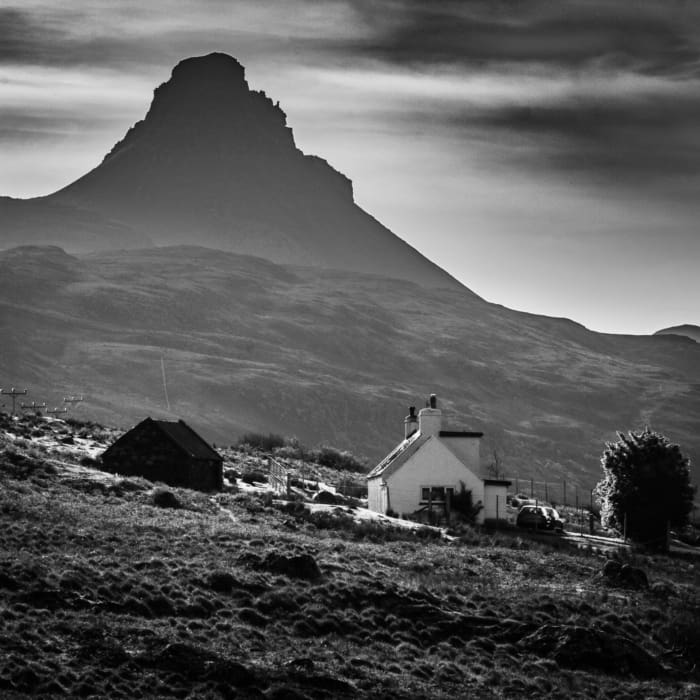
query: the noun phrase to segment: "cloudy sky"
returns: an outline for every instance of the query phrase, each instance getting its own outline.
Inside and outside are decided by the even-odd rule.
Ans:
[[[95,166],[132,123],[145,115],[154,89],[181,58],[217,51],[229,52],[245,65],[249,83],[280,102],[302,150],[324,157],[353,180],[357,202],[418,249],[486,299],[514,308],[572,318],[597,331],[644,333],[679,323],[700,323],[700,3],[687,0],[200,0],[194,3],[175,0],[0,0],[0,194],[27,197],[50,193]]]

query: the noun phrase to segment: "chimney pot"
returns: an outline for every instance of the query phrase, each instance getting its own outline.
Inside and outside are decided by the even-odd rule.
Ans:
[[[433,409],[437,408],[437,399],[436,394],[432,394],[430,395],[429,406],[432,410]]]
[[[405,430],[404,435],[406,439],[412,435],[418,428],[418,417],[415,412],[415,407],[410,405],[409,410],[409,415],[405,417],[404,424]]]

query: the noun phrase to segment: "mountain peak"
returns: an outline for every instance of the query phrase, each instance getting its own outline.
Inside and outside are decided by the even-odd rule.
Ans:
[[[456,280],[425,258],[355,204],[351,181],[321,158],[304,154],[296,145],[284,111],[263,92],[250,89],[241,63],[225,53],[213,53],[185,59],[176,65],[167,81],[156,88],[149,110],[110,151],[99,166],[65,188],[46,198],[42,206],[57,204],[92,212],[141,234],[157,245],[197,244],[217,249],[262,257],[278,263],[368,272],[434,286],[464,289]],[[111,247],[122,247],[116,239]]]
[[[182,60],[173,68],[172,79],[178,79],[187,80],[192,79],[199,80],[203,78],[210,81],[218,80],[232,81],[236,79],[247,85],[245,78],[245,69],[241,63],[231,55],[220,52],[213,52],[203,56],[190,57]]]
[[[131,128],[123,139],[105,156],[105,162],[124,149],[131,147],[137,141],[150,142],[150,151],[168,149],[169,168],[172,167],[173,152],[185,154],[188,160],[195,154],[211,160],[212,151],[218,152],[218,161],[227,154],[239,157],[250,150],[250,145],[254,143],[257,150],[295,150],[292,132],[286,125],[286,114],[266,96],[264,92],[251,90],[245,77],[245,69],[234,57],[223,53],[212,53],[205,56],[187,58],[177,64],[172,71],[170,79],[155,89],[153,99],[146,117]]]

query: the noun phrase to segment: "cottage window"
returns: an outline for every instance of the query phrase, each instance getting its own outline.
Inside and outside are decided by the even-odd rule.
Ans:
[[[431,501],[434,503],[444,503],[446,500],[446,494],[450,493],[450,497],[454,495],[454,487],[436,486],[421,486],[421,502],[427,503]]]

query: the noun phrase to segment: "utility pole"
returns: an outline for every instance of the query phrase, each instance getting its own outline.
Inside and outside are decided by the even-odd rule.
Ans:
[[[60,414],[67,413],[69,409],[65,408],[61,409],[55,407],[55,408],[51,410],[47,410],[46,413],[52,415],[57,416]]]
[[[41,403],[37,403],[33,401],[31,404],[22,403],[21,406],[22,409],[32,409],[34,413],[38,413],[42,409],[46,408],[47,404],[45,402]]]
[[[80,396],[72,396],[64,397],[63,400],[64,403],[72,404],[76,404],[83,401],[84,400],[82,395]]]
[[[27,389],[22,390],[18,390],[13,387],[10,390],[0,389],[0,394],[5,395],[11,396],[12,400],[12,413],[11,415],[15,416],[16,404],[16,397],[20,395],[24,395],[28,394]]]

